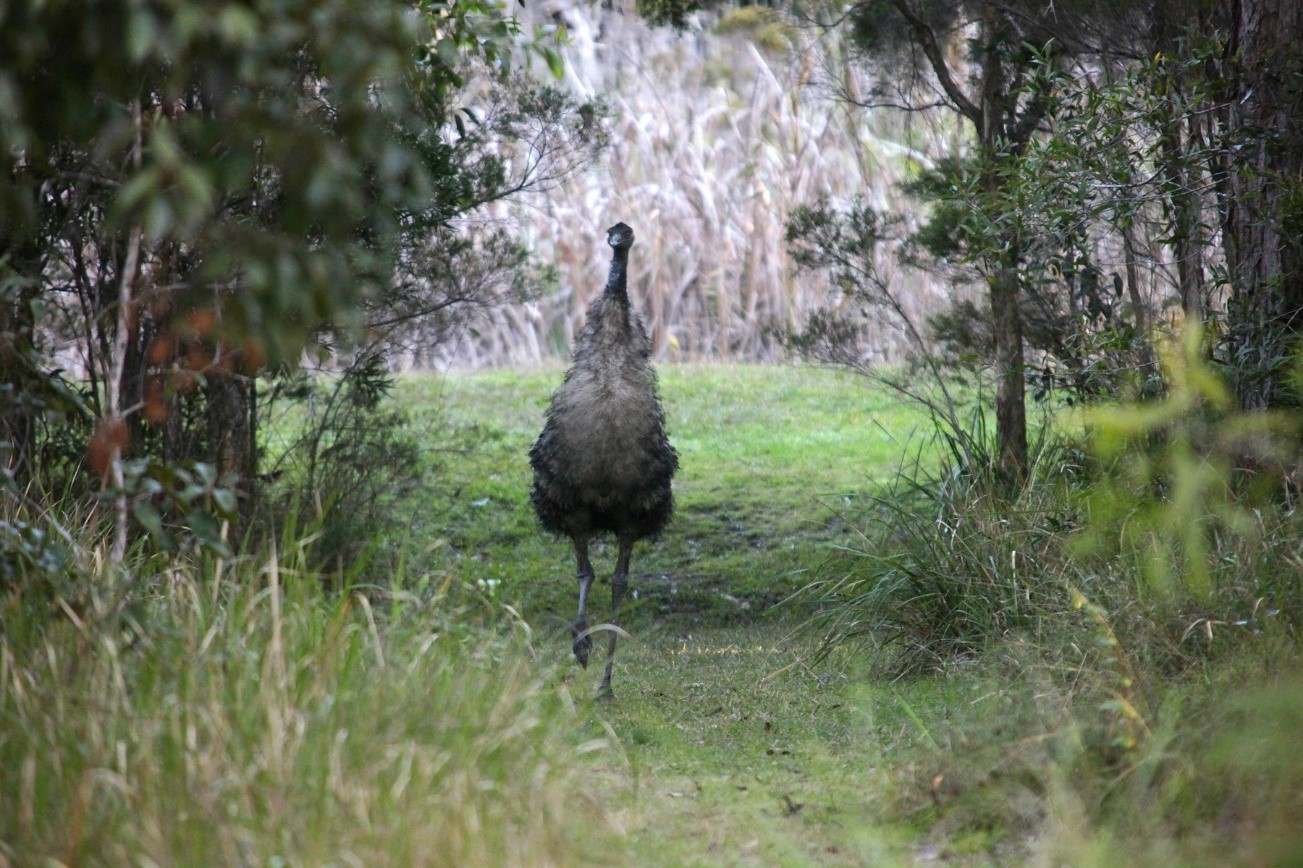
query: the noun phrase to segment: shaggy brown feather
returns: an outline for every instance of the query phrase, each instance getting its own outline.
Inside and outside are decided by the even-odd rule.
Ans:
[[[618,626],[634,541],[658,534],[669,523],[673,510],[671,480],[677,468],[677,454],[667,439],[655,372],[650,362],[651,346],[644,324],[630,305],[627,290],[628,253],[635,237],[628,226],[620,222],[608,230],[608,242],[614,251],[605,293],[589,308],[587,325],[575,344],[571,368],[552,398],[543,431],[529,453],[535,477],[530,497],[544,529],[571,538],[575,549],[579,595],[578,615],[571,628],[575,658],[586,668],[592,645],[585,607],[594,576],[588,553],[589,538],[600,533],[616,534],[619,550],[612,580],[612,624]],[[599,695],[608,700],[619,630],[610,632],[606,667]]]
[[[535,478],[530,496],[541,523],[547,531],[572,538],[606,532],[638,539],[654,536],[666,528],[673,511],[671,481],[679,460],[667,437],[655,370],[650,363],[651,345],[644,323],[629,303],[626,282],[628,248],[616,248],[606,292],[590,306],[586,327],[576,341],[571,368],[552,398],[544,428],[529,455]]]

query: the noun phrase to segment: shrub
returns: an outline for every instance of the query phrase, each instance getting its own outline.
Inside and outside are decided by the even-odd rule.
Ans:
[[[1001,491],[991,467],[991,450],[979,450],[986,458],[986,468],[971,469],[955,462],[953,457],[973,454],[971,442],[965,452],[955,443],[945,470],[925,480],[904,480],[894,491],[871,499],[871,511],[861,532],[863,547],[845,550],[829,577],[815,581],[801,593],[821,609],[811,624],[823,634],[824,649],[849,641],[866,640],[895,649],[895,674],[913,674],[941,669],[958,660],[972,659],[993,642],[1016,635],[1040,634],[1048,617],[1060,618],[1071,609],[1065,590],[1072,569],[1064,541],[1077,519],[1061,488],[1045,482],[1031,484],[1011,501]],[[1036,468],[1041,478],[1076,473],[1070,450],[1041,448]]]
[[[969,663],[982,700],[954,708],[926,734],[936,752],[920,759],[909,810],[934,812],[933,834],[957,847],[976,842],[1003,861],[1009,847],[1041,864],[1185,863],[1192,855],[1216,865],[1227,859],[1276,864],[1298,859],[1298,764],[1288,761],[1287,733],[1296,730],[1298,630],[1303,620],[1303,587],[1296,568],[1303,559],[1303,524],[1292,483],[1296,418],[1236,410],[1197,332],[1160,347],[1162,388],[1133,404],[1098,405],[1081,415],[1086,437],[1059,435],[1043,440],[1026,486],[1012,493],[993,476],[983,426],[957,435],[942,429],[944,473],[915,472],[888,495],[875,498],[858,549],[844,551],[804,593],[823,607],[810,624],[823,635],[822,652],[857,641],[883,645],[897,652],[887,665],[893,675],[917,675]]]
[[[341,375],[291,379],[273,394],[278,403],[289,405],[278,427],[289,440],[279,458],[271,465],[269,476],[277,481],[269,499],[272,520],[293,530],[295,523],[311,532],[310,561],[314,567],[343,572],[356,568],[399,522],[403,498],[422,480],[425,468],[420,444],[408,426],[408,415],[389,399],[393,384],[380,353],[361,357]]]

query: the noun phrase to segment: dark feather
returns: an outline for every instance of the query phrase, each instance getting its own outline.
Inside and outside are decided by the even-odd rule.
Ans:
[[[634,233],[625,224],[618,224],[607,233],[615,252],[605,293],[590,306],[586,326],[575,343],[570,370],[552,398],[543,431],[529,453],[534,475],[531,499],[543,527],[550,532],[575,538],[606,532],[633,539],[656,536],[668,525],[673,511],[672,478],[678,467],[678,455],[667,437],[655,370],[650,363],[651,345],[644,324],[630,305],[627,292],[627,258]]]

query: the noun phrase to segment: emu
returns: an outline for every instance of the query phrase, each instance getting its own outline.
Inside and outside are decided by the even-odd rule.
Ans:
[[[552,397],[543,430],[529,453],[534,475],[531,500],[544,530],[571,539],[576,556],[579,591],[578,615],[571,628],[573,654],[586,669],[592,644],[585,608],[595,575],[588,554],[589,541],[598,535],[613,534],[618,542],[618,556],[612,580],[612,625],[618,628],[620,610],[627,587],[629,563],[635,541],[656,536],[669,524],[673,510],[671,481],[678,465],[678,454],[667,438],[655,371],[650,362],[651,345],[644,323],[630,304],[627,287],[628,254],[634,241],[634,231],[622,222],[607,230],[607,242],[614,249],[605,291],[588,309],[586,326],[575,342],[570,370]],[[608,700],[619,629],[611,631],[606,666],[597,697]]]

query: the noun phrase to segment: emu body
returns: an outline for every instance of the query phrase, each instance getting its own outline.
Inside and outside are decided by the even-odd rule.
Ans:
[[[669,523],[673,510],[671,480],[677,468],[677,454],[668,441],[654,367],[650,364],[651,344],[641,319],[630,305],[627,290],[627,263],[634,236],[629,226],[620,223],[608,230],[608,242],[613,249],[611,268],[604,294],[590,306],[586,326],[576,341],[570,370],[552,398],[543,431],[529,453],[534,475],[531,499],[544,530],[570,538],[575,548],[579,589],[579,613],[571,629],[575,656],[586,668],[592,643],[586,618],[587,598],[595,575],[587,553],[591,538],[605,533],[614,534],[620,548],[612,581],[613,624],[617,626],[634,542],[660,533]],[[618,632],[611,632],[607,663],[599,695],[608,699]]]

